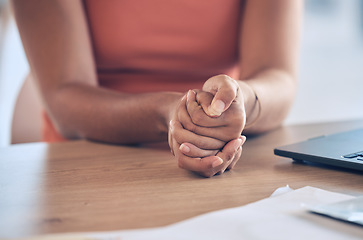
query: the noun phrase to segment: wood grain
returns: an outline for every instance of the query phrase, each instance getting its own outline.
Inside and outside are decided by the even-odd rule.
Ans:
[[[29,236],[47,233],[118,230],[161,226],[169,224],[211,211],[244,205],[267,197],[277,188],[288,184],[293,188],[299,188],[307,185],[333,191],[357,195],[363,194],[363,173],[353,171],[294,163],[289,159],[278,157],[272,153],[275,147],[321,135],[363,127],[363,121],[344,122],[306,125],[284,127],[259,136],[250,136],[244,146],[242,157],[235,169],[222,175],[207,179],[178,168],[166,145],[160,145],[137,147],[110,145],[84,141],[80,141],[52,144],[38,143],[14,145],[10,147],[0,149],[0,238]]]

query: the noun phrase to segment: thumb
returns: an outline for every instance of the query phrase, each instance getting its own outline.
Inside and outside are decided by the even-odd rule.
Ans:
[[[233,79],[226,75],[220,75],[213,77],[208,80],[203,87],[203,90],[215,94],[211,104],[208,108],[208,116],[220,116],[225,110],[229,108],[233,101],[236,99],[238,87],[238,83]]]

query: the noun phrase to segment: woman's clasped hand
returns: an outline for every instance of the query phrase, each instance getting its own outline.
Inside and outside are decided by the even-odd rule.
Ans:
[[[237,81],[225,75],[218,75],[207,80],[203,86],[203,90],[190,90],[183,96],[171,118],[169,126],[169,145],[178,163],[179,167],[195,172],[206,177],[210,177],[216,174],[221,174],[227,169],[232,169],[240,158],[242,151],[242,146],[246,139],[245,136],[241,136],[246,120],[246,116],[244,106],[243,95]]]

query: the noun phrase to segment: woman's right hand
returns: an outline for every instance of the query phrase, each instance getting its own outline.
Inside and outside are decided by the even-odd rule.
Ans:
[[[198,174],[206,177],[210,177],[218,173],[223,173],[227,168],[229,169],[233,168],[236,163],[239,159],[242,151],[242,146],[245,140],[245,136],[239,136],[235,139],[226,142],[210,137],[203,136],[195,133],[195,132],[185,129],[181,123],[179,117],[183,116],[184,121],[188,116],[187,107],[187,103],[186,96],[184,96],[179,103],[170,122],[169,131],[169,145],[178,163],[179,167],[198,173]]]
[[[190,90],[187,95],[187,99],[186,103],[187,111],[182,111],[178,112],[178,118],[184,128],[199,135],[206,136],[223,141],[226,143],[233,139],[236,139],[241,136],[242,131],[245,125],[245,113],[243,99],[240,92],[237,96],[223,113],[218,116],[212,116],[208,115],[208,110],[210,107],[214,97],[212,93],[196,90]]]

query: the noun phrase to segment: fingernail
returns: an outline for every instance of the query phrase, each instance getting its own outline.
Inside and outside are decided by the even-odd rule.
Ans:
[[[246,141],[246,136],[242,135],[240,137],[241,141],[242,139],[242,144],[240,145],[243,145]]]
[[[220,100],[216,100],[212,105],[212,108],[217,112],[221,113],[223,112],[225,107],[225,103],[224,102]]]
[[[212,167],[214,168],[223,164],[223,160],[220,158],[219,158],[212,163]]]
[[[209,111],[211,116],[220,116],[224,110],[225,106],[224,102],[220,100],[215,100],[217,101],[214,101],[212,105],[208,108]]]
[[[190,152],[190,148],[184,144],[182,144],[179,148],[179,150],[183,152],[184,153],[189,153]]]
[[[235,141],[234,145],[234,149],[236,150],[243,144],[243,140],[240,138],[239,138]]]

